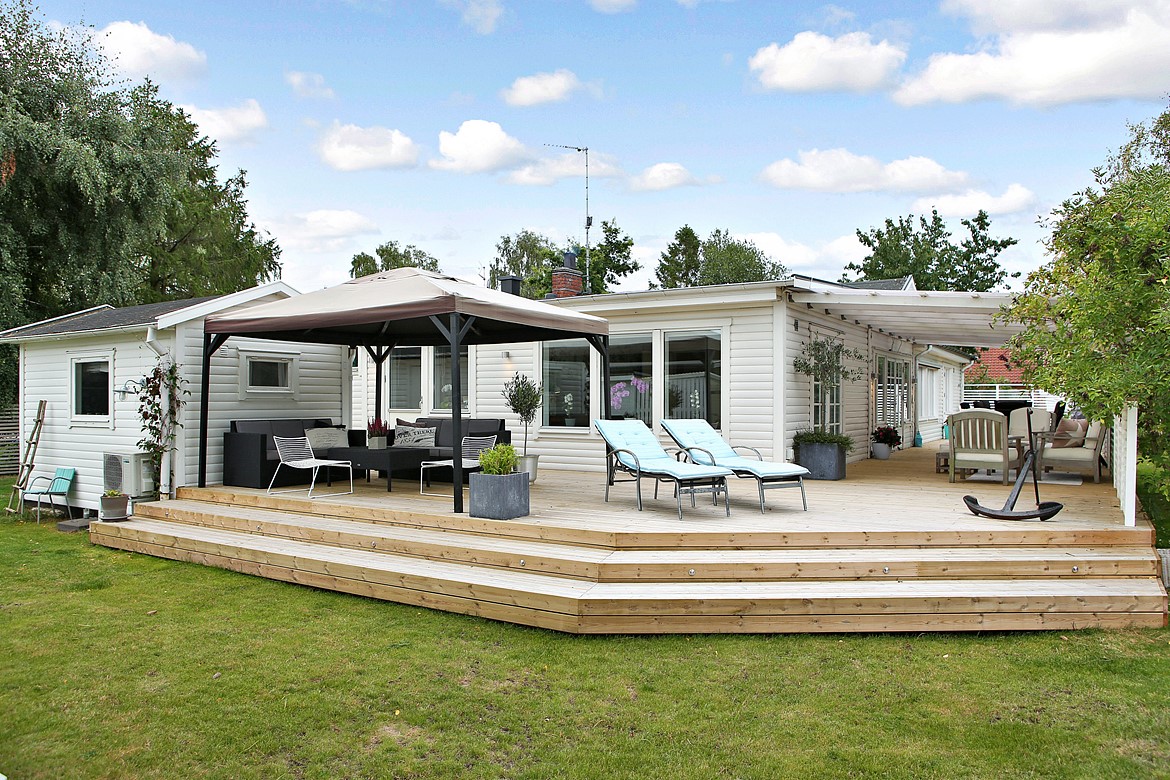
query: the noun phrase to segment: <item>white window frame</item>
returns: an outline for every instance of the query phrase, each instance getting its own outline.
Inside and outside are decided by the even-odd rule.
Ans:
[[[69,396],[70,426],[81,427],[114,428],[114,414],[115,410],[114,385],[115,351],[110,349],[71,354],[70,358]],[[79,389],[77,384],[78,366],[82,364],[106,362],[108,368],[107,407],[109,411],[106,415],[93,415],[81,414],[77,407],[77,394]]]
[[[284,350],[276,350],[250,346],[237,348],[239,364],[239,395],[241,399],[252,399],[280,397],[299,398],[299,377],[300,353]],[[262,362],[283,363],[287,365],[288,385],[284,387],[252,386],[251,380],[250,364],[255,361]]]
[[[944,374],[941,367],[928,364],[920,364],[918,368],[917,383],[916,415],[919,421],[938,420],[941,416],[939,404],[939,378]]]

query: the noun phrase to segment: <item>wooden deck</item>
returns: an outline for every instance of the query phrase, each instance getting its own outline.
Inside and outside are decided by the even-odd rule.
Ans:
[[[1168,602],[1160,580],[1151,527],[1124,527],[1116,496],[1108,484],[1042,485],[1042,499],[1062,501],[1066,510],[1049,522],[1007,522],[975,517],[961,504],[963,494],[976,494],[985,505],[1003,504],[1009,489],[994,481],[950,485],[945,474],[934,474],[934,448],[904,450],[889,460],[850,465],[848,479],[837,482],[808,481],[809,512],[801,511],[799,491],[770,491],[767,513],[760,513],[754,483],[732,482],[732,517],[708,503],[686,508],[680,523],[667,487],[657,502],[647,482],[645,512],[635,511],[633,485],[616,485],[603,503],[603,474],[543,470],[532,492],[532,515],[512,521],[482,520],[450,512],[450,498],[419,496],[417,481],[396,481],[390,494],[378,480],[350,496],[308,500],[301,494],[267,496],[261,491],[233,488],[182,489],[177,500],[138,505],[130,522],[92,524],[91,540],[99,544],[382,599],[576,633],[775,632],[1069,629],[1102,626],[1163,626]]]

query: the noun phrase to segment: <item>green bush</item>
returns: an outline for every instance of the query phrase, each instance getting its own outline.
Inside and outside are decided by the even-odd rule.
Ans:
[[[500,475],[510,474],[515,470],[518,460],[515,450],[511,444],[500,443],[490,449],[482,451],[479,456],[479,462],[482,473]]]
[[[852,438],[843,434],[829,432],[821,428],[800,430],[793,436],[793,446],[798,449],[801,444],[835,444],[843,447],[847,453],[852,451],[854,444]]]

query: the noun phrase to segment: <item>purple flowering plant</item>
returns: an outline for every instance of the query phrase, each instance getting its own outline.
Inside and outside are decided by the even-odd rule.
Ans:
[[[635,376],[629,382],[621,381],[615,383],[611,386],[610,393],[611,408],[615,411],[620,410],[622,406],[622,401],[631,394],[632,390],[636,390],[639,394],[645,394],[649,389],[649,382],[644,379]]]

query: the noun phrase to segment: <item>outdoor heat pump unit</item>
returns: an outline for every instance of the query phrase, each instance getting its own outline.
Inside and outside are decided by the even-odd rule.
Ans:
[[[103,481],[105,490],[118,490],[134,498],[152,494],[155,490],[155,486],[149,456],[141,451],[131,453],[106,453],[103,457]]]

